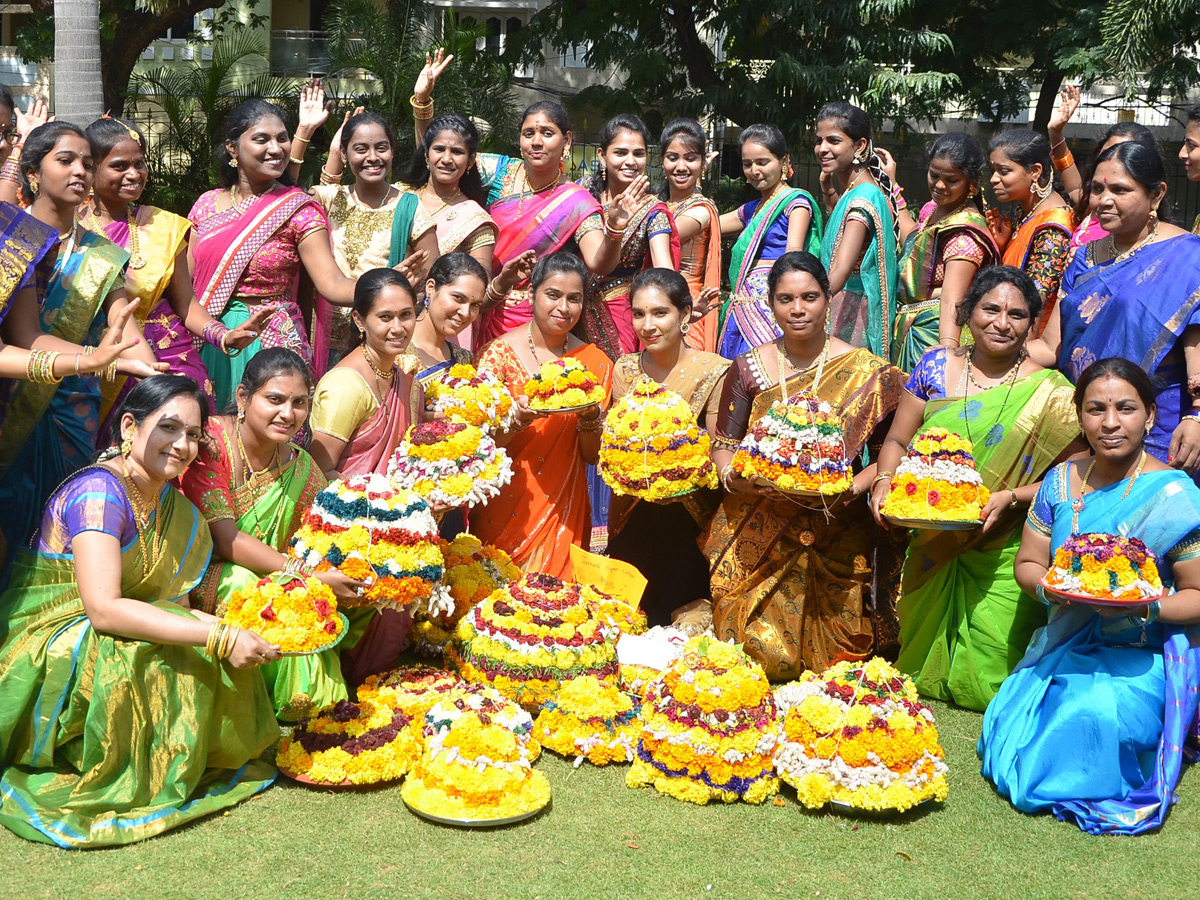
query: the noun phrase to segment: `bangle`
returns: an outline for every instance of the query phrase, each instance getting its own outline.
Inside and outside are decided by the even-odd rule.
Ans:
[[[586,419],[577,415],[577,430],[581,433],[594,433],[602,430],[604,423],[604,419],[602,414],[598,413],[596,416]]]
[[[497,279],[493,278],[488,284],[485,292],[488,299],[498,302],[502,302],[507,298],[508,292],[499,290],[495,285]]]
[[[0,179],[6,180],[18,185],[21,184],[19,164],[15,150],[0,168]]]
[[[214,622],[210,628],[205,645],[205,653],[211,656],[214,655],[221,628],[223,624],[220,620]]]
[[[1061,172],[1076,165],[1072,153],[1068,150],[1064,156],[1052,158],[1053,165],[1056,171]]]
[[[327,185],[340,184],[341,180],[341,174],[334,175],[330,173],[324,168],[322,168],[320,174],[320,182]]]
[[[229,333],[230,329],[219,321],[214,319],[205,325],[202,332],[202,339],[209,345],[223,350],[223,339]]]
[[[432,108],[434,104],[432,96],[428,100],[423,102],[418,100],[414,92],[410,97],[410,105],[415,109],[420,109],[422,110]]]
[[[56,384],[61,382],[64,378],[55,376],[53,370],[54,364],[60,353],[55,351],[39,350],[31,350],[27,359],[26,368],[26,377],[29,382],[43,384]]]
[[[301,141],[306,144],[310,144],[310,138],[300,136],[297,131],[293,138],[293,142],[297,141]]]
[[[104,369],[103,380],[111,382],[115,382],[117,378],[118,361],[114,360],[111,364]]]
[[[1154,600],[1147,603],[1147,613],[1144,619],[1144,624],[1149,624],[1155,621],[1160,617],[1161,611],[1161,600]]]
[[[303,165],[303,160],[294,156],[290,156],[289,159],[291,164],[299,165]]]
[[[885,478],[890,478],[895,475],[894,471],[885,471],[877,474],[870,483],[869,492],[873,493],[875,487],[878,482]]]
[[[240,354],[244,348],[236,348],[231,350],[226,344],[226,343],[230,330],[226,328],[226,332],[221,336],[219,346],[222,352],[228,357],[233,358]]]
[[[615,238],[619,239],[623,238],[627,227],[619,230],[611,226],[606,216],[603,219],[604,230],[606,238]]]
[[[83,354],[81,353],[76,353],[74,361],[74,375],[78,376],[81,374],[79,369]]]
[[[898,199],[895,200],[895,206],[898,212],[899,211],[907,209],[907,202],[903,195],[901,194]]]
[[[1015,490],[1010,489],[1010,501],[1006,508],[1010,509],[1016,506],[1018,502],[1018,499]]]
[[[1054,155],[1054,151],[1058,148],[1066,145],[1066,141],[1065,136],[1051,146],[1050,151],[1052,156]]]

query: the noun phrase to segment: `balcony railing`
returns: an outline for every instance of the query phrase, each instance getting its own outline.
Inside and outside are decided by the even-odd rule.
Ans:
[[[327,74],[329,69],[329,60],[327,46],[327,34],[323,31],[289,30],[272,30],[270,37],[270,72],[275,75],[293,77],[302,77]]]

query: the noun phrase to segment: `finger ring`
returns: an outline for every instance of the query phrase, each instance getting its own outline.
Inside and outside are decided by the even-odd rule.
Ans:
[[[355,589],[356,596],[361,597],[364,595],[364,589],[361,585]]]

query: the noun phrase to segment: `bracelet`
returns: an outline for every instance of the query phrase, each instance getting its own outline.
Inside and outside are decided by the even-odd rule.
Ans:
[[[80,376],[80,369],[79,369],[83,354],[81,353],[75,354],[74,367],[74,376]]]
[[[55,362],[60,355],[58,351],[38,350],[31,350],[27,359],[26,368],[27,380],[33,383],[46,384],[56,384],[61,382],[64,378],[55,376],[53,370]]]
[[[230,655],[237,636],[237,626],[226,625],[217,646],[217,656],[221,659],[227,659]]]
[[[732,491],[728,483],[728,477],[733,474],[735,474],[732,469],[732,463],[727,463],[722,469],[719,475],[719,479],[723,488],[727,491]]]
[[[901,194],[898,199],[895,200],[895,206],[898,211],[907,209],[907,202],[903,195]]]
[[[577,416],[577,432],[586,434],[595,433],[602,430],[604,425],[604,419],[602,414],[599,414],[594,417],[586,420]]]
[[[301,141],[308,145],[311,141],[310,138],[300,136],[297,131],[293,138],[293,142],[297,141]]]
[[[1161,613],[1161,601],[1157,600],[1152,600],[1147,605],[1147,614],[1144,618],[1144,624],[1150,624],[1158,619]]]
[[[879,473],[872,479],[868,491],[873,493],[875,487],[878,482],[885,478],[890,478],[894,476],[894,471],[885,471],[880,473]]]
[[[98,349],[94,346],[86,346],[83,351],[85,356],[91,355]]]
[[[111,382],[115,382],[117,379],[118,360],[114,360],[111,364],[104,369],[104,373],[101,377],[105,380]]]
[[[225,336],[229,333],[230,329],[219,321],[214,319],[205,325],[202,331],[202,339],[208,344],[219,349],[223,349],[222,342]]]
[[[603,217],[603,223],[605,235],[608,238],[615,238],[619,239],[623,238],[627,227],[619,230],[612,227],[609,223],[607,217]]]
[[[1052,158],[1053,165],[1056,171],[1061,172],[1075,166],[1075,161],[1072,153],[1068,150],[1064,156]]]
[[[1018,502],[1018,499],[1015,490],[1009,489],[1011,498],[1007,508],[1010,509],[1016,506]]]
[[[434,104],[434,100],[431,95],[430,100],[423,102],[418,100],[414,92],[410,97],[410,105],[415,109],[420,109],[422,110],[432,108]]]
[[[322,168],[320,174],[320,182],[327,185],[340,184],[341,180],[341,174],[334,175]]]
[[[18,185],[21,185],[19,162],[15,157],[18,155],[15,151],[4,163],[0,168],[0,179],[6,180]]]
[[[1186,414],[1181,416],[1181,421],[1190,420],[1200,422],[1200,412],[1192,412],[1194,413]]]
[[[485,293],[488,299],[498,302],[502,302],[507,298],[508,292],[503,292],[495,287],[496,278],[493,278],[488,284]]]
[[[299,165],[303,165],[303,160],[298,158],[294,156],[290,156],[289,159],[291,164]]]
[[[215,656],[216,648],[224,623],[218,620],[213,623],[209,631],[205,646],[205,653],[211,656]]]
[[[240,354],[244,348],[229,349],[226,343],[230,330],[227,329],[225,334],[221,335],[219,347],[226,356],[232,358]]]
[[[1064,136],[1062,139],[1055,143],[1051,146],[1050,151],[1052,156],[1054,155],[1054,151],[1059,147],[1066,145],[1066,140]]]

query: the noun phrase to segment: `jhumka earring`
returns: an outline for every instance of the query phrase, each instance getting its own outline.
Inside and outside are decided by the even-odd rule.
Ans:
[[[120,452],[123,458],[128,458],[132,451],[132,436],[125,436],[122,441],[120,447]]]
[[[239,423],[245,420],[245,409],[239,406],[237,412],[237,420]]]
[[[238,168],[238,163],[236,157],[231,157],[228,164],[232,168]]]

